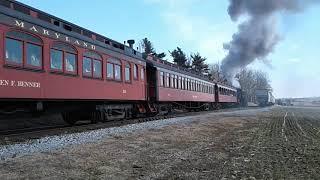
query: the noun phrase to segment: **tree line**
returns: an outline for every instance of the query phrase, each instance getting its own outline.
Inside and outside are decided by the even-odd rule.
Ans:
[[[209,66],[206,62],[207,58],[201,56],[199,52],[195,53],[193,53],[189,56],[187,56],[185,52],[179,47],[177,47],[177,48],[171,51],[169,51],[170,56],[173,58],[173,62],[179,66],[184,68],[189,69],[201,74],[208,74],[209,72]],[[157,53],[151,41],[146,38],[145,38],[140,42],[143,52],[143,58],[147,59],[145,58],[149,55],[147,54],[152,54],[158,58],[162,59],[166,57],[166,53],[162,52],[163,53]]]
[[[196,53],[192,53],[189,57],[180,47],[178,47],[168,53],[172,58],[174,63],[179,66],[190,70],[208,77],[210,80],[222,82],[228,84],[232,85],[232,82],[227,82],[222,73],[220,64],[217,63],[210,65],[206,62],[207,58],[203,56],[198,52]],[[235,77],[241,88],[243,90],[246,92],[248,100],[253,102],[255,97],[255,89],[271,89],[270,81],[266,72],[249,69],[244,68]],[[141,40],[140,44],[142,48],[143,59],[144,58],[146,59],[149,54],[152,54],[158,58],[163,59],[168,56],[165,52],[157,53],[152,43],[149,39],[145,38]]]

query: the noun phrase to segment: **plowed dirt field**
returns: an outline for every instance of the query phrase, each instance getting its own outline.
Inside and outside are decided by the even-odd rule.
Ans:
[[[168,126],[156,129],[146,129],[142,131],[131,133],[123,133],[122,135],[106,138],[98,142],[78,145],[52,151],[33,154],[14,158],[4,161],[0,161],[0,179],[115,179],[320,179],[320,108],[271,107],[271,108],[247,110],[221,113],[211,113],[193,117],[191,122]]]

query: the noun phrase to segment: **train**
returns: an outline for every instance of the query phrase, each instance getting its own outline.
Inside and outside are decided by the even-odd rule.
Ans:
[[[258,89],[256,91],[255,90],[256,98],[258,105],[262,107],[265,106],[271,106],[275,104],[276,102],[275,97],[273,95],[271,90],[269,89]]]
[[[133,48],[134,40],[129,40],[121,43],[24,4],[13,0],[0,0],[0,114],[30,113],[34,114],[51,113],[60,113],[66,122],[73,124],[82,118],[90,118],[92,123],[143,116],[152,116],[169,113],[175,110],[184,110],[193,111],[214,109],[235,106],[241,104],[241,90],[222,82],[212,81],[202,74],[198,74],[161,59],[157,58],[150,54],[145,60],[139,50]]]

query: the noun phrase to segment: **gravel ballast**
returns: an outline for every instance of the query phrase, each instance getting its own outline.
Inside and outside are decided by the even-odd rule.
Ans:
[[[183,117],[160,120],[135,124],[126,125],[121,127],[117,127],[95,130],[86,132],[54,136],[48,137],[44,137],[40,139],[33,140],[29,140],[28,142],[10,145],[0,146],[0,156],[1,160],[6,160],[17,157],[28,155],[33,153],[46,152],[59,149],[68,146],[77,145],[87,143],[99,142],[98,141],[111,136],[119,136],[148,129],[157,129],[162,128],[166,126],[177,124],[185,124],[194,121],[198,120],[202,115],[197,116]],[[254,110],[243,110],[241,111],[226,112],[214,113],[209,113],[204,116],[226,115],[236,113],[243,113],[245,114]],[[268,109],[262,109],[264,111]]]

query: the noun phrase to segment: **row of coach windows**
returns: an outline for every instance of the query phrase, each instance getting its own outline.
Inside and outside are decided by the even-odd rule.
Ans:
[[[198,81],[191,79],[183,77],[173,74],[168,73],[160,72],[159,77],[160,75],[159,84],[162,88],[163,87],[178,89],[201,92],[205,93],[214,94],[214,86],[209,84]]]
[[[236,96],[236,92],[232,91],[231,90],[220,87],[219,88],[219,93],[223,95],[234,96]]]
[[[43,43],[41,39],[37,37],[18,31],[11,31],[6,34],[5,43],[5,58],[7,63],[11,65],[16,65],[22,67],[31,68],[42,69]],[[71,46],[61,42],[57,42],[52,45],[50,51],[50,69],[55,72],[59,72],[67,74],[77,74],[77,51]],[[133,68],[133,79],[138,81],[139,71],[138,65],[134,64],[132,69],[130,62],[123,65],[120,60],[114,58],[110,58],[107,62],[106,68],[107,72],[107,79],[112,80],[118,81],[122,81],[122,66],[124,66],[124,80],[127,82],[131,82],[131,72]],[[103,61],[102,57],[98,54],[94,52],[84,52],[82,59],[82,68],[83,76],[86,77],[102,79],[103,75],[102,67]],[[145,69],[141,67],[140,72],[140,76],[141,80],[144,80],[145,73]]]

